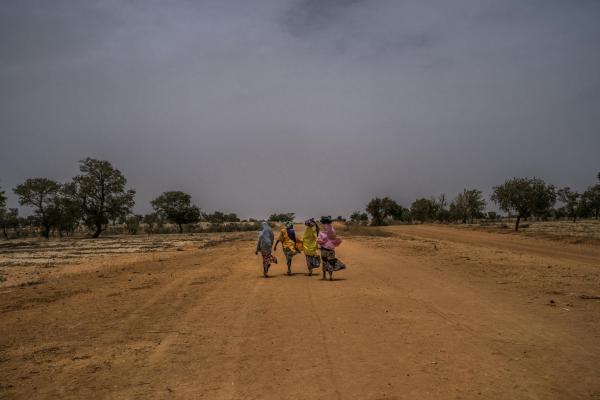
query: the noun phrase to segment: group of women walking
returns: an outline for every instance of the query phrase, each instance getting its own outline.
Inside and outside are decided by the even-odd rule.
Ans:
[[[267,278],[271,263],[277,264],[277,257],[273,254],[277,249],[277,245],[281,243],[287,266],[287,275],[291,275],[292,260],[295,255],[304,252],[309,276],[312,275],[314,269],[322,268],[323,280],[329,273],[329,279],[333,280],[333,272],[344,269],[345,265],[336,257],[335,250],[343,241],[337,236],[330,217],[325,216],[320,218],[321,228],[314,219],[305,220],[305,228],[302,239],[296,235],[293,222],[287,222],[282,226],[274,245],[274,235],[268,222],[263,222],[257,245],[255,254],[261,253],[263,261],[263,274]]]

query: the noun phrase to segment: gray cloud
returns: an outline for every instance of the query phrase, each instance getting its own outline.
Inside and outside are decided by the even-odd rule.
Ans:
[[[344,214],[362,206],[373,196],[391,195],[407,205],[416,197],[447,192],[451,197],[467,185],[487,190],[511,175],[538,175],[555,183],[583,189],[599,169],[597,150],[600,146],[600,56],[598,52],[600,3],[592,1],[435,1],[272,1],[74,2],[4,1],[0,6],[0,185],[9,189],[26,178],[41,175],[65,181],[76,173],[77,160],[88,155],[109,159],[124,172],[138,192],[137,211],[147,211],[150,198],[167,189],[188,190],[202,208],[235,211],[247,216],[264,216],[274,211],[296,211],[299,215]]]

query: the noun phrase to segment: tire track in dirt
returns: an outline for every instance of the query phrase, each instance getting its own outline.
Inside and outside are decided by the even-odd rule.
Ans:
[[[329,347],[328,340],[328,336],[324,327],[323,321],[319,313],[319,309],[315,306],[313,296],[311,290],[311,283],[308,279],[305,285],[312,315],[314,315],[318,324],[319,328],[319,334],[321,341],[325,347],[325,351],[324,351],[327,362],[328,367],[331,371],[331,378],[334,388],[335,398],[342,399],[342,397],[339,388],[340,388],[336,374],[336,367],[332,360],[331,353]]]

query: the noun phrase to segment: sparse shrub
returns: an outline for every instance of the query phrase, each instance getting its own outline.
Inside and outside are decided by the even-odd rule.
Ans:
[[[140,224],[144,217],[140,215],[131,215],[126,218],[125,223],[127,230],[129,234],[135,235],[139,232]]]

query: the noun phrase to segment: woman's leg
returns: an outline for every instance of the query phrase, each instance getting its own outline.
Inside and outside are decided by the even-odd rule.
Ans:
[[[332,277],[335,267],[336,258],[335,256],[335,252],[332,251],[329,255],[329,280],[331,281],[333,280]]]
[[[286,257],[287,269],[287,275],[291,275],[292,256],[291,252],[286,250],[285,253]]]
[[[263,260],[263,274],[265,278],[268,276],[268,271],[270,266],[271,258],[272,257],[271,254],[263,254],[265,253],[262,254]]]

